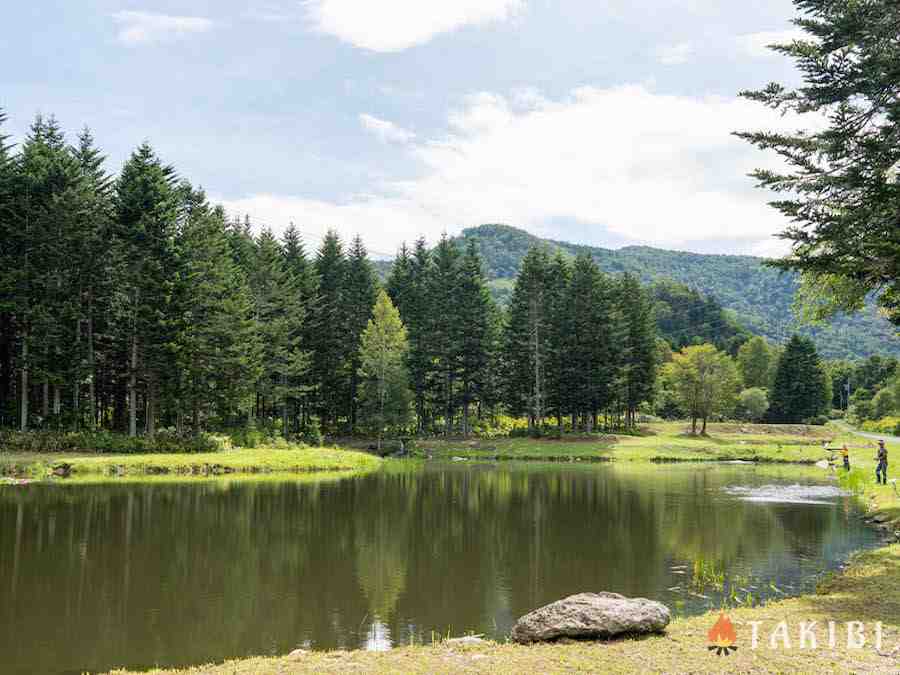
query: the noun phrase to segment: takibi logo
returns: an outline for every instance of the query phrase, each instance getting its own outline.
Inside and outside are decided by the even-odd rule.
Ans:
[[[712,628],[708,631],[708,639],[711,644],[707,647],[710,651],[714,651],[720,656],[728,655],[732,652],[737,650],[735,643],[737,639],[733,624],[724,612],[723,612]]]

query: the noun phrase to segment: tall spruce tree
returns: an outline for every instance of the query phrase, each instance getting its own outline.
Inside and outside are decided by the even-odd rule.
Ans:
[[[831,391],[825,370],[812,341],[795,334],[789,341],[779,359],[770,395],[769,417],[776,423],[801,423],[825,414],[830,403]]]
[[[299,292],[299,301],[305,318],[300,340],[302,349],[307,350],[315,343],[314,313],[317,301],[318,287],[318,279],[313,261],[309,259],[303,239],[298,229],[291,223],[281,239],[287,269],[293,276]],[[294,411],[295,431],[300,431],[300,427],[306,428],[310,422],[311,408],[310,394],[316,388],[312,368],[310,368],[298,384],[303,392],[296,404],[298,409]]]
[[[303,239],[299,231],[292,222],[282,236],[282,246],[288,271],[295,277],[300,293],[300,300],[305,309],[309,309],[315,298],[318,283],[313,262],[309,259]]]
[[[424,432],[429,423],[429,409],[427,403],[427,386],[429,369],[431,365],[429,303],[430,275],[432,271],[430,252],[424,239],[416,240],[412,253],[403,245],[387,282],[387,290],[398,310],[407,329],[409,346],[406,359],[407,367],[413,392],[417,432]]]
[[[625,414],[625,424],[632,429],[636,423],[636,412],[641,404],[651,401],[655,387],[657,363],[656,358],[656,326],[653,314],[653,305],[648,293],[633,275],[624,274],[619,285],[619,298],[624,330],[624,366],[622,374],[621,397]]]
[[[545,413],[546,384],[545,379],[545,365],[547,354],[547,323],[545,299],[546,280],[550,263],[546,249],[537,246],[530,249],[523,260],[515,284],[509,307],[503,342],[504,400],[513,415],[528,415],[530,429],[540,429]]]
[[[301,347],[304,316],[297,280],[288,269],[281,246],[270,230],[264,229],[258,238],[255,271],[250,280],[254,301],[255,319],[262,347],[261,376],[257,385],[260,415],[267,419],[280,417],[282,434],[286,437],[290,432],[289,412],[296,408],[295,403],[305,392],[304,379],[310,364],[310,354]]]
[[[460,351],[461,329],[459,318],[460,254],[454,242],[444,234],[432,253],[432,264],[427,286],[428,309],[427,324],[430,365],[428,384],[431,399],[435,404],[437,413],[444,419],[444,434],[449,434],[453,426],[458,398],[457,388],[460,371]]]
[[[492,390],[491,374],[496,356],[498,322],[495,307],[485,280],[482,261],[474,241],[470,239],[461,263],[455,315],[459,330],[458,361],[462,415],[462,433],[468,435],[471,428],[470,420],[471,406],[476,403],[480,410],[491,402]]]
[[[572,410],[574,402],[571,386],[573,374],[572,365],[573,316],[571,312],[570,300],[571,268],[561,253],[557,252],[547,269],[545,285],[546,339],[546,404],[548,413],[555,416],[559,435],[563,433],[563,417]]]
[[[597,422],[597,413],[609,406],[611,385],[616,376],[618,362],[612,341],[614,336],[619,337],[619,312],[613,297],[611,284],[588,254],[578,256],[573,264],[569,296],[569,309],[571,316],[571,350],[569,355],[570,373],[569,389],[572,399],[573,431],[580,417],[582,428],[589,433],[593,431]]]
[[[53,400],[52,414],[57,420],[61,411],[61,393],[63,385],[73,377],[72,337],[74,333],[75,302],[70,292],[74,269],[69,260],[77,233],[77,220],[83,209],[78,169],[66,146],[62,131],[54,118],[44,119],[37,116],[20,154],[15,188],[17,195],[15,208],[20,226],[12,246],[22,254],[22,265],[13,272],[13,301],[21,331],[20,374],[21,389],[20,428],[27,428],[29,417],[30,376],[40,383],[40,418],[45,421],[51,416],[50,397],[52,390]]]
[[[15,374],[16,328],[13,298],[14,294],[16,273],[14,269],[22,257],[16,247],[14,197],[16,193],[14,187],[15,165],[9,136],[2,133],[2,127],[8,118],[0,107],[0,241],[6,242],[0,249],[0,426],[11,425],[16,415],[15,406]]]
[[[241,410],[247,410],[254,385],[260,378],[263,353],[271,358],[271,351],[264,351],[259,332],[261,328],[266,338],[281,338],[264,303],[268,296],[261,287],[261,315],[270,323],[262,328],[255,322],[253,301],[246,278],[231,257],[224,215],[221,210],[210,208],[203,192],[191,193],[191,207],[178,236],[179,274],[177,295],[180,313],[177,334],[174,340],[176,360],[180,377],[178,402],[175,414],[180,431],[184,414],[190,413],[193,434],[199,434],[210,418],[217,416],[221,426],[228,427],[238,420]],[[260,256],[261,266],[269,261]],[[272,368],[271,360],[265,364]]]
[[[97,332],[107,334],[109,330],[108,319],[115,290],[117,265],[115,256],[118,252],[110,243],[114,235],[113,224],[113,179],[104,169],[105,158],[96,146],[91,131],[85,127],[78,138],[78,143],[70,149],[80,173],[83,209],[79,214],[78,227],[70,259],[75,272],[74,292],[76,305],[74,350],[75,362],[72,402],[75,424],[80,424],[85,417],[81,409],[82,385],[87,384],[87,419],[90,429],[97,425]]]
[[[349,394],[347,364],[348,350],[347,335],[348,327],[345,306],[345,289],[347,269],[347,262],[342,243],[336,231],[329,229],[317,253],[315,267],[319,283],[318,296],[313,312],[313,330],[314,340],[310,345],[313,352],[313,370],[319,415],[325,424],[336,425],[339,419],[349,413]]]
[[[344,310],[346,318],[347,331],[345,338],[347,343],[348,395],[349,426],[352,433],[356,431],[358,420],[360,355],[360,342],[371,317],[378,291],[378,284],[374,270],[361,238],[358,234],[352,241],[347,258],[344,286]]]
[[[125,164],[116,186],[115,206],[116,232],[124,268],[120,287],[121,327],[128,354],[128,429],[131,437],[137,434],[138,384],[143,383],[146,434],[154,436],[159,394],[170,371],[168,367],[171,357],[173,323],[170,308],[175,279],[175,238],[180,198],[175,188],[176,177],[174,168],[163,164],[149,145],[145,142],[135,150]]]

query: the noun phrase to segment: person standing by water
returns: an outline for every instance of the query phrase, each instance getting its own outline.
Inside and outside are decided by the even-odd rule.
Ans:
[[[883,438],[879,443],[878,451],[876,459],[877,460],[876,475],[876,483],[887,485],[888,454]]]
[[[842,447],[841,453],[843,460],[844,469],[849,472],[850,471],[850,467],[849,452],[848,447],[845,442]]]

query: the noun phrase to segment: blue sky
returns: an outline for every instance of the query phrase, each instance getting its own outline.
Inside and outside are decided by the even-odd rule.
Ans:
[[[785,119],[736,97],[736,92],[775,80],[795,84],[797,76],[790,61],[766,51],[765,44],[792,36],[790,0],[555,0],[272,0],[268,2],[123,0],[36,0],[5,6],[0,59],[0,105],[9,113],[8,131],[20,142],[35,113],[55,114],[69,134],[90,125],[116,172],[135,145],[148,139],[162,157],[227,208],[280,231],[292,220],[313,239],[332,226],[348,237],[360,232],[373,251],[391,254],[400,242],[487,222],[506,222],[552,238],[612,246],[636,243],[700,251],[770,254],[781,249],[770,237],[784,224],[745,175],[752,167],[774,162],[728,134],[734,129],[807,126],[807,120]]]

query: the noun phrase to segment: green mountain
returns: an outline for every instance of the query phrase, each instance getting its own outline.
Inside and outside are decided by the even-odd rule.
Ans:
[[[605,271],[612,273],[631,272],[647,283],[671,280],[695,290],[713,302],[696,320],[723,324],[706,327],[724,329],[726,341],[735,335],[737,325],[778,342],[785,342],[794,332],[812,337],[821,354],[829,358],[863,358],[873,354],[900,356],[900,340],[894,327],[877,313],[873,305],[856,315],[839,317],[825,326],[803,326],[794,317],[791,308],[797,286],[797,277],[764,266],[762,257],[698,254],[638,246],[612,250],[538,238],[520,229],[504,225],[484,225],[464,230],[457,239],[463,244],[470,239],[475,239],[484,258],[495,297],[502,303],[508,298],[520,261],[533,244],[542,244],[573,257],[583,252],[589,253]],[[660,323],[663,335],[683,335],[695,319],[691,315],[699,301],[688,304],[681,302],[677,296],[684,296],[684,289],[657,284],[656,295],[671,311],[672,332]],[[714,318],[717,304],[726,310],[718,320]]]

